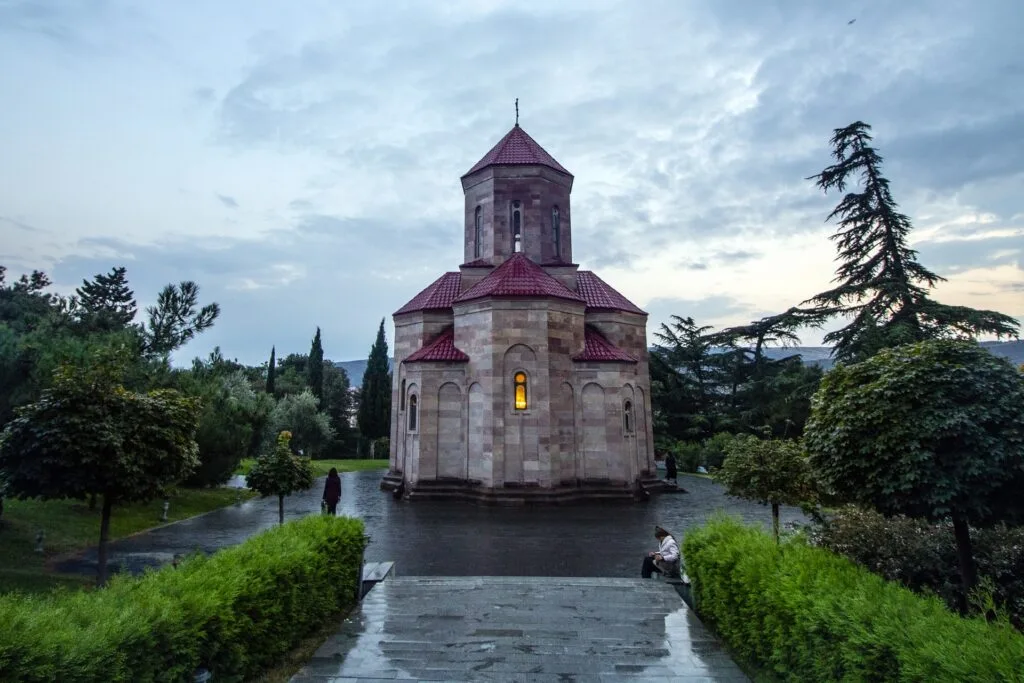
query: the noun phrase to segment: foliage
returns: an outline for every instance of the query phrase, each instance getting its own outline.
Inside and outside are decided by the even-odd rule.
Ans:
[[[720,518],[687,533],[682,546],[699,616],[713,627],[737,657],[789,681],[935,681],[980,682],[1017,680],[1024,667],[1024,637],[1005,624],[988,624],[982,618],[964,619],[950,613],[937,598],[919,596],[897,584],[889,582],[824,549],[811,547],[797,540],[776,544],[765,532],[743,526],[738,520]]]
[[[316,457],[323,454],[331,442],[334,436],[329,417],[319,410],[317,398],[306,388],[301,393],[286,396],[277,403],[270,416],[270,434],[280,434],[283,430],[292,434],[292,447],[309,457]]]
[[[218,552],[213,557],[193,556],[176,569],[168,567],[138,579],[117,577],[105,591],[62,593],[41,597],[0,596],[0,679],[33,683],[58,680],[68,683],[187,681],[200,665],[209,669],[218,681],[250,680],[274,664],[303,638],[354,604],[361,560],[367,542],[361,521],[341,517],[312,516],[252,537],[243,544]]]
[[[310,353],[308,358],[307,375],[307,384],[313,394],[317,399],[322,401],[324,392],[324,356],[321,338],[320,328],[317,327],[316,334],[312,342]]]
[[[676,316],[655,335],[659,340],[650,357],[653,426],[657,437],[700,442],[720,432],[769,434],[784,437],[799,437],[810,411],[810,399],[820,382],[821,370],[813,366],[805,366],[797,354],[773,360],[764,353],[768,345],[790,344],[796,341],[795,330],[799,325],[816,325],[816,317],[795,311],[789,311],[780,315],[767,317],[753,323],[716,332],[707,326],[698,326],[692,319]]]
[[[265,389],[266,393],[272,396],[275,394],[276,364],[276,347],[272,345],[272,349],[267,371]]]
[[[352,413],[352,398],[348,374],[344,369],[336,366],[330,361],[323,362],[324,389],[323,398],[321,406],[328,419],[334,434],[334,439],[330,449],[333,453],[342,454],[354,452],[355,448],[355,431],[351,423]]]
[[[361,436],[370,439],[376,439],[390,434],[392,377],[389,368],[389,355],[384,328],[384,320],[382,319],[373,345],[370,352],[366,369],[363,376],[357,413],[357,423]]]
[[[936,340],[885,350],[864,362],[835,368],[826,376],[814,401],[804,443],[825,486],[851,501],[868,505],[886,514],[902,514],[939,521],[949,517],[953,522],[959,550],[963,584],[969,591],[975,583],[968,525],[982,526],[1024,515],[1024,502],[1018,493],[1024,488],[1024,379],[1009,363],[971,342]]]
[[[314,481],[311,460],[307,457],[301,457],[293,454],[290,443],[292,435],[285,430],[278,435],[276,446],[273,451],[258,458],[246,477],[248,487],[256,491],[263,497],[275,495],[279,498],[279,522],[284,524],[283,501],[284,497],[293,493],[309,489]]]
[[[814,479],[801,445],[798,441],[773,439],[762,440],[752,436],[736,437],[727,448],[727,454],[721,468],[713,471],[714,479],[725,486],[726,494],[752,500],[772,507],[773,537],[779,540],[779,505],[803,505],[813,502],[815,495]]]
[[[149,500],[164,493],[166,487],[186,477],[197,465],[195,434],[199,406],[195,400],[166,389],[142,393],[125,390],[120,381],[127,363],[123,351],[115,349],[95,357],[92,364],[84,367],[64,366],[57,373],[52,387],[43,392],[39,400],[22,408],[0,435],[0,465],[12,494],[20,498],[83,499],[93,495],[102,497],[104,503],[100,534],[98,582],[105,582],[107,533],[113,504]]]
[[[15,589],[40,591],[64,582],[84,583],[83,577],[67,577],[49,572],[48,562],[59,556],[80,551],[96,543],[101,523],[101,511],[91,509],[82,502],[70,500],[8,500],[5,520],[0,526],[0,594]],[[181,520],[253,497],[253,493],[244,489],[192,489],[176,487],[167,492],[169,522]],[[145,503],[135,503],[114,506],[109,533],[111,541],[161,524],[164,499],[156,499]],[[35,535],[40,528],[45,534],[44,553],[35,553]]]
[[[389,458],[390,452],[390,438],[385,436],[374,440],[373,443],[373,459],[385,458]]]
[[[128,284],[126,273],[126,267],[113,267],[109,274],[97,274],[92,281],[83,280],[83,284],[76,290],[77,316],[81,324],[89,331],[112,332],[126,329],[133,322],[137,312],[137,306],[134,294]]]
[[[844,556],[888,580],[898,582],[917,592],[932,592],[941,597],[953,610],[965,599],[957,569],[957,554],[950,521],[934,523],[901,515],[887,517],[871,510],[848,506],[835,511],[813,527],[812,536],[816,544]],[[971,529],[972,541],[981,581],[991,581],[995,604],[1007,614],[1016,628],[1024,630],[1024,527],[996,526],[983,529]]]
[[[835,131],[831,141],[835,163],[813,177],[820,190],[844,192],[850,180],[859,179],[861,192],[847,192],[827,219],[839,218],[839,228],[832,238],[838,245],[840,265],[835,280],[837,286],[806,301],[814,306],[807,312],[820,316],[846,315],[854,318],[846,326],[825,336],[825,343],[834,344],[833,355],[839,360],[862,360],[885,348],[941,337],[975,337],[979,335],[1015,336],[1018,321],[999,312],[944,305],[930,299],[927,292],[943,279],[917,262],[915,251],[906,245],[911,226],[910,218],[900,212],[881,169],[882,158],[871,145],[870,125],[858,121]]]
[[[198,334],[212,326],[220,312],[219,305],[214,302],[200,308],[198,303],[199,289],[198,285],[191,281],[182,281],[179,285],[167,284],[158,295],[156,305],[147,308],[148,324],[145,330],[145,343],[147,352],[159,356],[165,356],[189,342]]]

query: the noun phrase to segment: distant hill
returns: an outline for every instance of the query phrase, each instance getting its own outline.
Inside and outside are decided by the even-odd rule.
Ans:
[[[799,354],[805,364],[814,364],[826,369],[831,368],[833,364],[830,347],[820,346],[816,347],[773,347],[765,350],[766,355],[774,360]],[[1024,363],[1024,340],[1002,342],[982,342],[981,345],[997,356],[1007,357],[1016,367]],[[367,359],[336,362],[336,366],[343,369],[347,372],[352,387],[360,387],[367,363]],[[391,362],[392,372],[394,363],[392,358]]]

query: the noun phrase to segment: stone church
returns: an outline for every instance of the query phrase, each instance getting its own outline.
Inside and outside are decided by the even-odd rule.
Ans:
[[[465,199],[463,264],[455,271],[444,273],[394,313],[395,334],[390,464],[381,487],[414,498],[464,498],[489,502],[556,502],[592,498],[632,500],[639,483],[658,489],[654,460],[646,331],[647,314],[591,271],[581,270],[573,261],[571,194],[573,176],[517,124],[461,178]]]

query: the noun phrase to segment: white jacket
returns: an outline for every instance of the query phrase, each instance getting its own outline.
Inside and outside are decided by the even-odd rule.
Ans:
[[[670,535],[662,538],[658,553],[662,556],[662,560],[654,562],[662,572],[668,574],[676,574],[680,572],[681,560],[680,553],[677,541]]]

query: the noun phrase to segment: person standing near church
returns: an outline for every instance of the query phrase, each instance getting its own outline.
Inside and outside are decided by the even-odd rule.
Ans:
[[[666,470],[665,481],[672,480],[674,484],[678,484],[677,479],[677,462],[673,453],[669,452],[666,456],[665,461],[665,466]]]
[[[325,503],[327,514],[334,516],[336,513],[336,509],[341,496],[341,482],[340,477],[336,468],[332,467],[330,470],[326,480],[323,496],[323,502]]]

